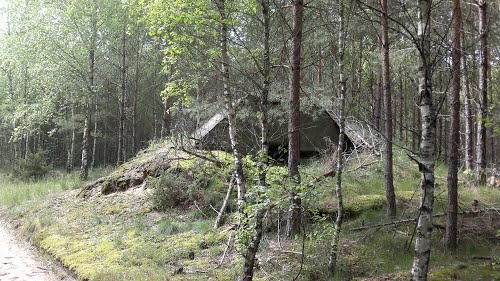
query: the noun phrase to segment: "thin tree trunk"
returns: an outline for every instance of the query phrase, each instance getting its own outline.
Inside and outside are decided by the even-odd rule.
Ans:
[[[124,140],[125,118],[125,108],[126,86],[126,77],[127,73],[126,60],[126,25],[124,25],[122,35],[122,45],[121,64],[120,68],[121,72],[121,93],[119,103],[119,130],[118,141],[117,162],[117,166],[124,162],[125,154]]]
[[[263,78],[263,85],[260,100],[261,146],[259,168],[259,184],[262,186],[266,186],[266,173],[264,167],[268,159],[268,148],[269,150],[268,135],[269,128],[268,121],[268,98],[270,86],[270,73],[271,69],[270,58],[270,13],[269,0],[261,0],[264,32],[264,49],[263,68],[262,72]]]
[[[338,96],[339,110],[338,108],[339,116],[339,139],[337,148],[336,179],[336,186],[335,190],[338,207],[337,208],[337,216],[335,221],[334,230],[332,241],[330,248],[330,254],[328,267],[331,274],[335,275],[337,268],[338,247],[343,220],[344,212],[342,192],[342,175],[343,167],[345,136],[344,132],[345,124],[345,118],[344,114],[345,104],[345,91],[344,62],[345,41],[344,20],[344,2],[341,0],[340,5],[340,19],[339,44],[338,64],[339,70],[339,91]]]
[[[490,140],[489,146],[491,151],[490,152],[490,162],[494,167],[496,163],[495,148],[496,148],[495,143],[495,139],[494,135],[495,131],[494,132],[495,127],[490,125],[488,129],[489,133],[489,142]],[[488,72],[488,82],[489,80],[488,87],[489,99],[493,104],[493,84],[492,73],[491,68]],[[495,118],[492,116],[492,112],[488,108],[487,116],[491,118]]]
[[[388,217],[396,217],[396,204],[393,177],[393,160],[392,145],[393,133],[391,88],[389,52],[388,29],[388,7],[387,0],[381,0],[382,16],[382,34],[381,39],[382,61],[382,72],[383,94],[384,98],[385,128],[384,168],[385,181],[384,181],[386,193],[386,213]]]
[[[404,128],[404,118],[403,114],[405,111],[404,105],[405,105],[404,91],[403,80],[404,73],[400,67],[399,82],[399,91],[400,95],[399,106],[399,123],[400,121],[399,128],[399,137],[400,143],[404,143],[403,126]]]
[[[260,158],[258,166],[259,178],[259,185],[265,187],[266,185],[266,170],[264,166],[267,164],[268,154],[268,107],[268,97],[270,85],[270,72],[271,68],[270,61],[270,5],[269,0],[261,0],[260,3],[262,7],[264,34],[264,53],[262,74],[263,76],[263,85],[260,99],[261,123],[261,145]],[[263,228],[263,222],[265,209],[262,207],[256,211],[253,219],[254,227],[251,238],[247,247],[244,261],[243,276],[242,281],[249,281],[253,280],[255,261],[262,236]]]
[[[91,112],[90,97],[92,97],[94,93],[94,84],[95,62],[95,50],[92,46],[89,52],[89,82],[88,86],[90,94],[89,100],[85,106],[85,116],[83,132],[81,161],[80,174],[79,176],[81,180],[85,180],[88,178],[88,174],[89,164],[88,160],[90,144],[90,134]]]
[[[162,139],[167,136],[168,118],[168,111],[169,107],[167,101],[164,101],[163,104],[163,109],[161,123],[160,134],[160,138]],[[155,123],[156,124],[156,120]],[[154,126],[156,127],[156,125]],[[155,130],[156,132],[156,129]]]
[[[240,151],[239,142],[237,136],[236,111],[234,107],[234,98],[230,90],[229,79],[229,64],[228,43],[229,29],[227,21],[229,17],[226,5],[226,0],[217,0],[216,4],[218,8],[221,22],[220,27],[220,36],[221,66],[221,70],[225,105],[228,116],[229,130],[229,135],[234,158],[235,172],[236,181],[238,192],[238,211],[243,213],[243,203],[245,199],[246,189],[243,166],[242,157]]]
[[[487,5],[486,0],[479,0],[477,3],[479,10],[480,53],[479,84],[478,104],[477,123],[476,161],[476,181],[478,185],[486,183],[485,167],[486,169],[486,133],[485,120],[487,116],[488,96],[487,97],[488,85],[488,34],[487,11]]]
[[[81,161],[80,174],[79,176],[81,180],[86,180],[88,176],[89,162],[88,164],[89,158],[88,160],[89,155],[90,143],[90,131],[91,113],[90,104],[86,103],[88,104],[85,107],[85,113],[86,111],[83,130],[82,145]]]
[[[224,212],[226,208],[229,201],[233,186],[234,177],[231,177],[230,181],[229,182],[228,187],[225,198],[224,199],[218,214],[214,223],[214,229],[215,229],[219,228],[222,224],[223,220],[222,220]]]
[[[376,74],[375,97],[374,116],[375,122],[375,127],[377,131],[381,131],[381,110],[382,90],[382,73],[378,73]]]
[[[300,183],[300,176],[298,168],[300,159],[300,101],[301,79],[301,61],[302,39],[302,32],[304,17],[304,4],[303,0],[294,0],[294,13],[292,37],[293,44],[292,57],[292,77],[290,85],[289,104],[288,136],[289,142],[288,153],[288,176],[291,182],[290,197],[291,209],[288,215],[286,231],[286,236],[290,237],[294,234],[300,232],[300,219],[301,213],[300,208],[301,204],[301,200],[294,189]]]
[[[457,246],[457,224],[458,188],[457,190],[458,182],[459,149],[460,141],[460,78],[461,74],[460,70],[461,48],[460,42],[461,24],[461,13],[460,0],[453,0],[453,10],[452,25],[453,31],[452,54],[452,75],[450,100],[451,120],[451,127],[448,146],[449,151],[448,156],[448,176],[447,180],[448,196],[448,210],[445,245],[448,249],[454,251]]]
[[[253,270],[257,252],[259,247],[263,232],[263,222],[265,211],[264,207],[257,210],[255,214],[253,219],[254,223],[253,232],[245,255],[244,262],[244,270],[243,274],[242,281],[249,281],[253,280],[254,269]]]
[[[95,164],[96,155],[97,141],[97,131],[98,133],[97,126],[97,118],[94,118],[94,129],[93,140],[93,144],[92,153],[91,169],[94,168]],[[98,98],[94,97],[95,107],[95,111],[97,114],[98,107],[97,103],[97,99]]]
[[[434,198],[434,179],[436,128],[436,124],[435,111],[432,96],[432,75],[430,34],[431,12],[431,0],[418,0],[418,22],[419,74],[419,104],[421,115],[421,139],[419,155],[419,168],[421,176],[420,182],[421,196],[419,211],[419,216],[417,225],[414,258],[411,274],[411,280],[418,281],[427,280],[428,269],[430,258],[432,228],[433,230],[432,217]]]
[[[133,104],[132,125],[132,146],[134,156],[136,154],[138,150],[137,139],[137,101],[139,94],[140,65],[141,45],[140,36],[140,32],[137,32],[137,46],[135,72],[135,81],[134,85],[135,85],[133,100]]]
[[[462,82],[462,87],[464,104],[465,134],[465,146],[464,150],[465,170],[474,170],[473,161],[473,122],[472,117],[471,102],[469,80],[469,76],[467,64],[467,58],[465,52],[465,33],[462,26],[460,37],[461,52]]]
[[[71,109],[71,120],[72,126],[71,131],[71,135],[69,139],[69,145],[67,153],[68,153],[67,157],[66,166],[66,171],[70,173],[73,169],[74,161],[74,152],[75,146],[76,132],[74,124],[73,126],[74,120],[74,104],[72,100],[72,95],[70,95]]]

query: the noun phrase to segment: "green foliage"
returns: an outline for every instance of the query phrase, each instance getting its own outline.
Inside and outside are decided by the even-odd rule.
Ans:
[[[167,235],[170,235],[175,234],[180,232],[181,230],[180,226],[176,223],[168,219],[163,219],[159,221],[156,227],[159,233]]]
[[[154,208],[160,211],[165,211],[171,208],[177,207],[183,203],[185,203],[189,198],[187,191],[187,189],[190,183],[187,179],[180,174],[176,174],[168,172],[166,172],[159,177],[151,181],[151,187],[153,191],[150,196],[150,199]]]
[[[13,174],[18,178],[26,181],[33,180],[39,180],[46,176],[48,172],[52,169],[52,165],[48,164],[47,153],[44,151],[39,151],[35,153],[30,153],[23,159],[18,160],[16,168],[14,168]]]

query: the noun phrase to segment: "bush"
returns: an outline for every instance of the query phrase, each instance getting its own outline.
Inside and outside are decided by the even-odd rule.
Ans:
[[[44,151],[40,151],[35,153],[29,153],[25,159],[19,159],[17,162],[17,166],[15,167],[13,172],[14,176],[23,180],[38,180],[46,176],[48,172],[52,170],[52,165],[48,164],[46,152]]]
[[[151,182],[152,192],[150,196],[150,200],[154,208],[160,211],[165,211],[171,208],[176,207],[189,200],[189,195],[187,191],[190,183],[181,173],[174,174],[174,173],[167,172],[162,175]]]

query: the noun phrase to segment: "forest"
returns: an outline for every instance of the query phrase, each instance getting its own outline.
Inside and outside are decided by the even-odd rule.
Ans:
[[[32,243],[82,280],[500,280],[500,115],[500,2],[489,0],[361,0],[315,1],[293,0],[5,0],[0,2],[0,181],[0,214],[15,222]]]

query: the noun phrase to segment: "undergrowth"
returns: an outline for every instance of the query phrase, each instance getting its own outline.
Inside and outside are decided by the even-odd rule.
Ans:
[[[203,165],[194,158],[186,158],[179,161],[144,191],[139,192],[132,190],[109,195],[84,198],[75,196],[79,192],[73,189],[81,184],[75,174],[47,178],[35,184],[12,181],[5,177],[0,178],[0,206],[9,208],[12,218],[18,220],[22,232],[44,251],[48,252],[77,274],[81,279],[96,280],[235,280],[241,271],[242,258],[235,249],[235,233],[228,230],[230,223],[218,230],[212,230],[214,218],[221,204],[230,178],[231,166]],[[391,221],[385,217],[385,196],[382,160],[374,156],[359,155],[352,156],[343,179],[344,198],[347,217],[341,235],[338,274],[332,279],[326,270],[333,223],[337,206],[334,194],[334,178],[318,178],[333,167],[319,158],[301,166],[302,184],[300,190],[306,212],[305,236],[298,236],[290,240],[283,238],[284,221],[287,212],[278,205],[266,214],[265,233],[258,256],[260,268],[256,271],[255,280],[291,280],[300,272],[298,280],[407,280],[413,259],[414,224],[410,222],[388,227],[376,226]],[[431,255],[431,279],[437,280],[498,280],[498,238],[495,234],[495,223],[484,218],[465,218],[461,222],[460,244],[456,253],[448,253],[443,246],[444,216],[435,219],[436,228],[433,234],[433,247]],[[395,184],[397,200],[397,220],[415,219],[420,196],[418,167],[402,153],[395,153]],[[461,210],[469,210],[472,200],[478,200],[481,207],[497,207],[500,200],[500,190],[484,186],[474,187],[468,185],[467,175],[460,174],[459,198]],[[280,191],[286,184],[286,168],[281,166],[269,166],[267,181],[275,194],[265,194],[270,198],[281,198],[286,192]],[[437,165],[436,172],[437,181],[435,213],[445,212],[446,204],[446,165]],[[254,185],[256,178],[248,178],[249,196],[256,201],[264,191]],[[255,174],[256,166],[248,157],[246,161],[247,176]],[[231,213],[236,209],[234,192],[227,211]],[[478,256],[492,258],[486,261],[473,258]],[[305,250],[304,262],[301,266],[303,245]],[[151,200],[150,192],[158,198]],[[368,229],[359,231],[360,226]]]

